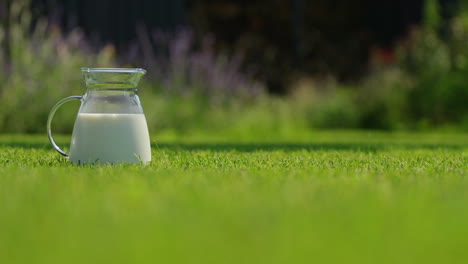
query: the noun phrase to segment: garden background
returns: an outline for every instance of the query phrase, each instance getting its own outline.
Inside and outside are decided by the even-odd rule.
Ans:
[[[178,135],[199,132],[240,135],[253,133],[276,136],[318,129],[437,130],[466,131],[468,126],[468,90],[466,86],[468,73],[468,13],[465,1],[385,1],[381,3],[338,1],[273,1],[270,7],[259,1],[224,1],[213,3],[209,1],[138,1],[134,2],[112,1],[113,12],[102,16],[109,3],[100,1],[94,5],[84,1],[18,1],[2,1],[0,8],[0,132],[5,133],[44,133],[48,111],[58,99],[85,91],[80,72],[80,67],[141,67],[149,70],[139,89],[151,132]],[[56,132],[70,133],[77,107],[60,110],[53,127]],[[279,12],[269,12],[271,7]]]

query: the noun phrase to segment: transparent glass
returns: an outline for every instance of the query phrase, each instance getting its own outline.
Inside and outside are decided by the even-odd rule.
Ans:
[[[47,124],[48,137],[55,150],[75,164],[120,163],[147,163],[151,161],[151,155],[150,140],[146,120],[137,91],[137,86],[142,76],[147,72],[143,69],[139,68],[81,68],[87,90],[83,96],[71,96],[63,99],[56,104],[50,112]],[[72,100],[81,100],[81,105],[78,112],[73,130],[69,155],[61,150],[54,141],[51,132],[51,125],[54,114],[61,105]]]

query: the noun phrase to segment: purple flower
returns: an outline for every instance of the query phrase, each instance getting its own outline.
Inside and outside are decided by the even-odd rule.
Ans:
[[[208,34],[199,41],[196,40],[195,35],[191,30],[184,28],[173,33],[169,33],[157,30],[152,33],[151,40],[143,27],[138,28],[140,50],[131,45],[127,59],[136,61],[135,53],[141,51],[145,67],[155,72],[157,80],[165,90],[183,95],[200,93],[208,97],[223,97],[228,99],[233,96],[247,96],[251,97],[259,95],[262,91],[264,86],[261,82],[255,79],[251,71],[244,70],[243,55],[240,51],[230,55],[216,50],[216,40],[212,35]]]

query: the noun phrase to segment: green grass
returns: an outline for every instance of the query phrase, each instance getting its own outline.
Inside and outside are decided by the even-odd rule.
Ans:
[[[255,138],[230,138],[201,136],[153,138],[153,162],[147,166],[72,166],[52,150],[44,136],[0,135],[0,263],[339,263],[465,263],[468,259],[468,134],[398,134],[355,132],[316,132],[291,139]],[[68,141],[68,137],[58,137],[62,146]]]

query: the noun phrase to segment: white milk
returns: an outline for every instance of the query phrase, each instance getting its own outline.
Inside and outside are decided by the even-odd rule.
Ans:
[[[123,162],[132,163],[139,163],[141,159],[145,164],[151,160],[151,153],[150,142],[146,120],[144,114],[111,114],[79,113],[74,126],[70,149],[69,159],[73,163],[78,164],[93,163],[98,162],[102,164]]]

